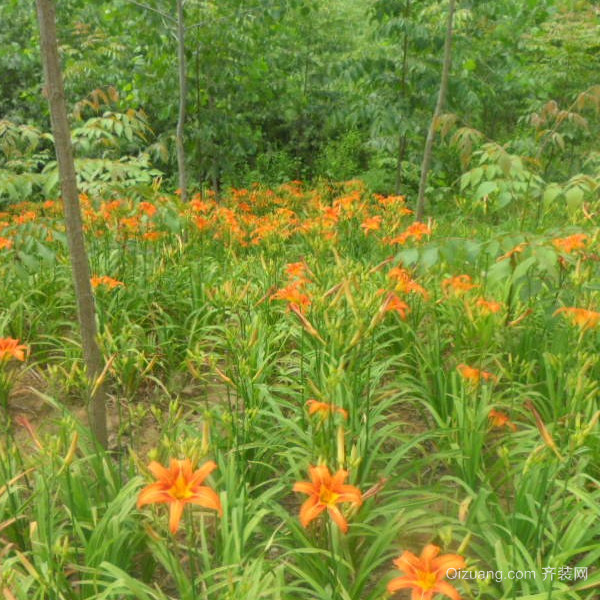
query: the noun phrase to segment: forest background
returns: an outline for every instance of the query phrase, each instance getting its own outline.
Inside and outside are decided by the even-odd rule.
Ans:
[[[184,136],[187,172],[193,187],[244,187],[256,182],[273,185],[292,180],[361,178],[374,192],[414,194],[417,190],[425,138],[438,94],[448,3],[407,0],[333,0],[327,3],[306,0],[188,1],[184,3],[187,114]],[[597,185],[600,159],[593,147],[598,131],[600,41],[598,6],[596,2],[568,0],[504,0],[496,2],[459,2],[455,13],[451,73],[444,116],[437,121],[437,139],[428,197],[443,205],[449,191],[467,191],[475,202],[493,201],[499,210],[523,192],[552,199],[567,194],[570,206],[579,206]],[[91,3],[63,0],[57,5],[59,37],[81,192],[142,193],[159,177],[176,185],[175,131],[179,112],[176,4],[158,0]],[[9,25],[0,31],[0,203],[56,194],[58,187],[46,101],[43,95],[39,37],[34,11],[25,3],[9,0],[0,7],[0,21]]]

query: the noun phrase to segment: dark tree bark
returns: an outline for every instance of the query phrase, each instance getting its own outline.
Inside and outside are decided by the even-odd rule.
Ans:
[[[181,193],[181,198],[183,202],[187,202],[187,191],[184,140],[184,127],[186,115],[187,82],[186,71],[185,42],[185,26],[184,19],[183,0],[177,0],[177,33],[178,55],[179,93],[179,110],[177,127],[176,132],[176,146],[178,167],[179,185]]]
[[[451,64],[451,47],[453,27],[453,19],[455,7],[455,0],[450,0],[449,5],[447,26],[444,49],[443,67],[441,81],[436,105],[426,140],[421,172],[415,218],[418,222],[423,220],[425,209],[425,193],[430,166],[431,162],[436,123],[444,105],[448,84],[449,72]]]
[[[103,369],[103,358],[98,345],[94,302],[90,279],[89,265],[84,243],[82,220],[77,188],[76,177],[65,99],[63,83],[58,54],[54,0],[36,0],[41,43],[41,50],[47,94],[51,117],[52,130],[56,152],[67,235],[82,342],[82,346],[90,390],[89,408],[91,429],[100,444],[106,449],[107,441],[106,394],[104,385],[97,383]]]

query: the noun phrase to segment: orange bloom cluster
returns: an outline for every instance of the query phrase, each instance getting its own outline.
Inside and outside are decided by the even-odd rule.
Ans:
[[[27,211],[22,214],[15,217],[14,216],[13,222],[16,224],[24,224],[28,222],[30,222],[36,219],[37,215],[35,212],[30,210],[31,211]]]
[[[120,286],[124,286],[124,283],[108,276],[93,276],[90,280],[91,284],[94,289],[101,285],[107,286],[110,290]]]
[[[431,235],[431,229],[427,224],[416,222],[409,226],[406,230],[399,235],[393,238],[386,238],[385,241],[390,245],[404,245],[410,238],[416,241],[420,241],[425,235]]]
[[[363,206],[360,204],[362,191],[361,189],[356,189],[334,200],[333,207],[338,212],[337,214],[345,213],[346,218],[351,218],[355,214],[362,211]]]
[[[122,204],[122,200],[116,199],[118,200],[106,201],[102,202],[98,212],[104,221],[108,222],[114,217],[116,212],[121,208]]]
[[[447,278],[442,281],[442,287],[443,291],[447,296],[449,292],[451,292],[458,295],[479,286],[473,283],[470,276],[465,274]]]
[[[402,301],[397,295],[390,291],[385,297],[380,309],[380,313],[384,314],[391,311],[394,311],[398,313],[401,319],[405,320],[410,311],[409,305]],[[381,289],[380,292],[384,292]]]
[[[306,308],[310,305],[311,301],[308,295],[301,290],[301,284],[299,281],[295,281],[280,289],[271,295],[271,300],[283,300],[300,308],[301,310]]]
[[[483,298],[479,298],[476,303],[476,305],[480,310],[484,314],[494,314],[498,312],[503,309],[503,304],[499,302],[491,300],[487,300]]]
[[[128,234],[133,234],[138,232],[140,228],[139,216],[134,216],[130,217],[124,217],[119,220],[119,226],[121,230]]]
[[[593,311],[581,308],[569,307],[563,307],[555,311],[554,315],[563,314],[575,325],[579,326],[583,331],[596,327],[600,321],[600,312]]]
[[[394,212],[398,213],[402,215],[409,215],[414,212],[405,206],[405,197],[401,195],[384,196],[379,194],[374,194],[373,196],[378,203],[382,206],[389,209],[393,207]]]
[[[508,415],[500,411],[494,410],[496,409],[491,409],[488,414],[492,427],[499,428],[506,427],[510,429],[514,432],[517,428],[515,424],[511,421]]]
[[[303,282],[307,282],[310,280],[305,276],[308,269],[307,264],[303,261],[300,261],[292,263],[288,263],[285,268],[286,273],[289,279]]]
[[[468,380],[476,383],[483,379],[484,381],[488,381],[497,382],[498,380],[497,376],[489,372],[480,370],[463,364],[458,364],[457,369],[462,377]]]
[[[377,231],[381,229],[382,216],[378,215],[376,216],[368,217],[361,223],[361,227],[366,235],[368,235],[369,231]]]
[[[0,338],[0,363],[13,359],[20,361],[24,361],[29,350],[28,346],[19,343],[19,339],[10,338]]]
[[[295,263],[289,263],[286,267],[286,273],[288,276],[288,284],[274,293],[270,297],[271,300],[286,300],[288,303],[288,308],[295,307],[301,312],[309,306],[311,301],[308,295],[303,291],[306,284],[310,283],[310,279],[306,275],[308,267],[304,261],[300,261]]]
[[[360,506],[362,502],[362,492],[354,486],[343,484],[348,475],[347,471],[340,469],[332,476],[327,466],[322,465],[314,467],[309,467],[310,481],[296,482],[293,487],[293,491],[308,494],[309,498],[303,503],[300,512],[300,521],[303,527],[307,527],[310,522],[315,519],[323,512],[327,510],[330,516],[344,534],[348,531],[348,524],[337,505],[341,503],[350,502],[355,506]]]
[[[322,420],[324,420],[331,415],[336,413],[341,414],[344,419],[348,419],[348,412],[344,409],[333,404],[329,403],[321,402],[314,399],[310,399],[305,403],[308,407],[309,415],[319,414]]]
[[[452,600],[460,600],[460,596],[457,590],[444,580],[449,570],[456,572],[467,567],[463,556],[450,554],[439,556],[440,548],[430,543],[424,548],[419,557],[410,552],[406,551],[398,558],[393,561],[395,565],[404,575],[392,579],[387,586],[388,593],[393,593],[402,589],[412,589],[411,600],[431,600],[437,593],[446,596]]]
[[[2,237],[0,237],[0,250],[3,249],[10,249],[13,245],[13,241],[10,239]]]
[[[586,245],[586,241],[589,237],[585,234],[579,233],[563,238],[557,238],[552,240],[552,244],[556,249],[565,253],[569,254],[575,250],[584,249]]]
[[[157,211],[157,207],[153,204],[149,202],[144,201],[139,203],[138,207],[138,211],[142,214],[146,215],[148,217],[152,217]]]
[[[165,233],[160,231],[148,231],[144,233],[143,232],[142,237],[143,239],[149,241],[153,242],[156,241],[165,236]]]
[[[422,286],[412,279],[409,271],[401,267],[393,267],[388,273],[388,277],[396,282],[396,291],[407,293],[413,293],[420,294],[425,300],[429,296],[426,290]]]
[[[179,460],[171,459],[169,469],[154,461],[147,467],[158,481],[147,486],[140,492],[137,503],[138,509],[147,504],[154,503],[165,503],[170,504],[169,528],[172,533],[176,533],[186,504],[192,504],[216,510],[221,516],[222,510],[220,499],[212,488],[201,485],[205,478],[218,466],[212,461],[208,461],[199,469],[194,471],[190,459]]]

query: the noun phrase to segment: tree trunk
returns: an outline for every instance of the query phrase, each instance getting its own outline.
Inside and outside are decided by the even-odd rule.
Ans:
[[[85,248],[81,214],[78,196],[76,177],[65,99],[64,90],[58,55],[54,4],[53,0],[37,0],[37,9],[40,34],[42,59],[58,166],[66,229],[82,342],[82,347],[91,394],[89,407],[91,428],[99,443],[106,449],[107,442],[106,395],[104,384],[97,385],[97,379],[102,374],[103,358],[96,339],[97,334],[94,302],[90,279],[89,265]]]
[[[406,133],[400,133],[398,141],[398,149],[396,170],[395,187],[395,195],[399,195],[402,190],[402,177],[403,179],[402,163],[405,155],[407,142],[407,137]]]
[[[416,221],[422,221],[424,216],[425,208],[425,191],[431,162],[436,123],[444,105],[448,84],[449,73],[451,62],[451,46],[453,26],[453,18],[455,6],[455,0],[450,0],[449,5],[447,26],[444,49],[444,53],[442,74],[438,98],[426,140],[421,172],[416,210]]]
[[[408,68],[408,20],[410,13],[410,0],[406,0],[404,11],[404,19],[405,27],[403,43],[402,71],[401,84],[401,93],[403,100],[406,96]],[[395,188],[395,194],[399,196],[402,186],[402,163],[405,157],[407,142],[407,134],[404,132],[399,134],[396,175]]]
[[[179,110],[177,127],[176,132],[176,146],[178,167],[179,187],[181,194],[181,201],[187,202],[187,193],[185,159],[184,138],[184,126],[186,115],[187,81],[186,72],[185,43],[185,34],[184,13],[183,6],[184,0],[177,0],[177,32],[178,54],[179,90]]]

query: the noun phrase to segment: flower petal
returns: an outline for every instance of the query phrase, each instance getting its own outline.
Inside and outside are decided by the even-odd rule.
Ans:
[[[342,486],[344,482],[348,475],[347,471],[343,469],[339,469],[331,479],[331,489],[337,492]]]
[[[433,590],[425,591],[421,587],[417,588],[413,588],[411,596],[411,600],[432,600],[433,594]]]
[[[336,506],[329,506],[328,509],[329,514],[334,521],[338,526],[343,533],[346,533],[348,529],[348,524],[346,520],[342,514]]]
[[[393,561],[397,568],[401,571],[407,573],[414,573],[416,569],[422,569],[422,564],[421,559],[409,551],[404,551],[402,555],[398,558]]]
[[[387,587],[388,592],[391,593],[401,589],[411,588],[416,585],[415,579],[407,576],[403,576],[392,579],[388,584]]]
[[[179,524],[183,511],[184,507],[184,503],[181,501],[174,501],[171,505],[169,523],[169,527],[170,531],[174,534],[178,530]]]
[[[208,461],[204,464],[192,474],[190,476],[189,480],[189,484],[190,488],[196,485],[201,484],[208,475],[217,468],[217,464],[213,461]]]
[[[436,585],[432,588],[432,592],[436,592],[444,595],[448,597],[452,600],[461,600],[460,595],[457,590],[448,583],[443,581],[436,583]]]
[[[352,502],[356,504],[362,504],[362,493],[359,489],[354,486],[348,485],[342,485],[337,491],[339,495],[337,502]]]
[[[307,527],[310,522],[321,514],[326,508],[324,504],[319,503],[317,497],[311,497],[304,502],[301,508],[300,513],[300,521],[303,527]]]
[[[463,569],[467,566],[464,559],[461,555],[447,554],[448,555],[443,555],[431,561],[431,568],[442,576],[446,576],[447,570],[452,568],[458,570]]]
[[[138,509],[147,504],[154,503],[158,503],[171,502],[173,499],[171,495],[164,489],[164,485],[161,483],[155,483],[147,486],[140,492],[137,503],[137,507]]]
[[[440,547],[432,544],[428,544],[421,553],[420,557],[421,561],[424,561],[427,566],[426,570],[430,571],[431,569],[429,567],[431,561],[438,555],[440,551]]]
[[[148,466],[148,468],[152,474],[155,478],[164,482],[170,482],[172,477],[171,471],[167,469],[159,463],[153,460]]]
[[[195,494],[186,500],[186,501],[203,507],[217,510],[221,516],[222,512],[222,509],[219,497],[213,489],[203,486],[193,493]]]
[[[328,469],[326,465],[321,465],[309,468],[312,483],[317,486],[324,485],[330,487],[331,480],[331,476]]]
[[[318,494],[318,491],[313,484],[309,482],[304,481],[302,482],[296,482],[293,487],[293,492],[299,492],[311,495]]]

